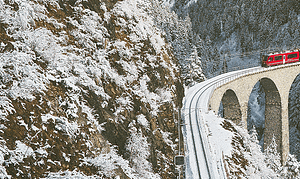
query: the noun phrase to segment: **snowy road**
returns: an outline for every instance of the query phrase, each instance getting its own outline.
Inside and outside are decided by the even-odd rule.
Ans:
[[[184,103],[182,114],[182,118],[184,122],[183,131],[184,138],[186,146],[186,178],[196,179],[199,178],[205,179],[210,178],[226,178],[225,171],[223,165],[222,155],[215,155],[212,158],[212,147],[209,143],[207,138],[208,134],[207,130],[205,128],[203,116],[207,116],[208,110],[208,105],[210,97],[215,88],[230,81],[248,74],[260,72],[273,69],[278,67],[263,68],[261,67],[255,67],[247,69],[231,72],[214,77],[196,85],[186,90],[185,98]]]

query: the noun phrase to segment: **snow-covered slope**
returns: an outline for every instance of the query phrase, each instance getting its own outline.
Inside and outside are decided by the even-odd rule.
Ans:
[[[105,1],[91,0],[64,1],[52,0],[47,1],[33,0],[0,0],[0,116],[0,171],[1,178],[61,178],[175,178],[175,169],[173,158],[178,145],[175,141],[178,136],[176,124],[178,109],[181,105],[183,88],[181,83],[178,63],[164,37],[161,29],[157,27],[153,15],[153,2],[146,0]]]

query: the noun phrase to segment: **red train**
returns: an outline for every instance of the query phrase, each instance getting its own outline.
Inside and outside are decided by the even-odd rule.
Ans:
[[[295,51],[292,51],[281,53],[267,55],[263,55],[262,58],[262,66],[265,67],[274,66],[282,64],[297,62],[299,61],[299,50]]]

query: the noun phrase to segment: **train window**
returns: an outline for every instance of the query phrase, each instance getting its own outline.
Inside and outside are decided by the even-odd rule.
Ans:
[[[290,54],[288,55],[288,59],[295,58],[297,57],[297,53],[293,53],[295,54]]]
[[[275,61],[283,60],[282,59],[282,55],[278,55],[280,56],[275,56]]]
[[[262,60],[265,61],[269,60],[268,59],[268,56],[262,56]]]
[[[270,57],[268,60],[268,62],[273,61],[273,57]]]

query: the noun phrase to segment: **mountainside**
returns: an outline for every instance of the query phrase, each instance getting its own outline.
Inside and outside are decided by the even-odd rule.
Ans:
[[[204,46],[210,49],[211,53],[207,52],[198,55],[202,58],[203,70],[208,78],[215,76],[225,71],[232,71],[260,65],[260,57],[261,53],[267,53],[273,51],[279,51],[299,48],[300,40],[300,8],[298,0],[287,1],[283,0],[272,1],[268,0],[251,0],[247,1],[219,0],[200,0],[196,1],[184,0],[176,0],[172,7],[177,14],[184,19],[187,15],[191,19],[193,32],[198,36],[205,41]],[[213,65],[217,66],[214,69]]]
[[[50,178],[69,177],[86,178],[175,178],[175,168],[173,161],[178,145],[178,131],[176,123],[178,119],[178,107],[181,107],[183,95],[183,83],[180,75],[180,64],[175,57],[172,49],[165,38],[166,32],[156,24],[153,7],[161,5],[155,1],[141,0],[116,1],[112,0],[76,0],[63,1],[57,0],[42,1],[38,0],[0,0],[0,85],[1,89],[0,106],[1,111],[0,130],[0,139],[1,143],[0,162],[1,178]]]

